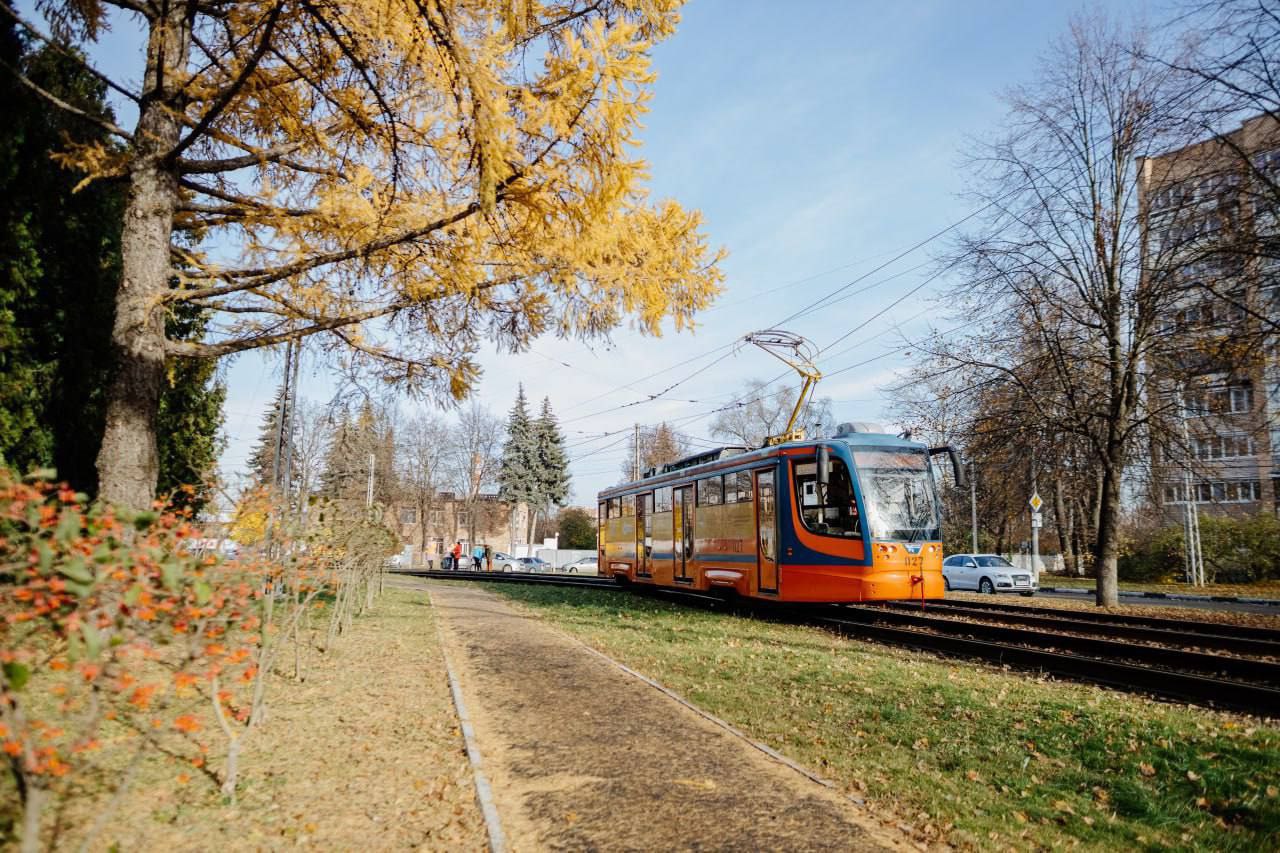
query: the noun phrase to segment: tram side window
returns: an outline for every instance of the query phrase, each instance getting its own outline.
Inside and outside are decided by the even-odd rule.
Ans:
[[[632,496],[627,496],[627,497],[619,499],[621,504],[621,515],[627,517],[633,516],[635,508],[634,500]]]
[[[848,470],[843,461],[833,457],[829,464],[829,480],[824,496],[822,487],[817,480],[817,464],[814,458],[795,460],[793,468],[797,500],[800,506],[802,520],[806,528],[816,533],[849,538],[861,538],[861,532],[854,492]]]
[[[611,498],[608,503],[608,515],[609,519],[621,517],[621,498]]]
[[[655,489],[654,508],[654,513],[662,513],[672,511],[672,491],[671,486]]]
[[[713,506],[723,504],[724,490],[723,481],[721,475],[699,480],[697,484],[697,501],[699,506]]]
[[[752,496],[751,471],[740,471],[724,475],[725,504],[751,502]]]

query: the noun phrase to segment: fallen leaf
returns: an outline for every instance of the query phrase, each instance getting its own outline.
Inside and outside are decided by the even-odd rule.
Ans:
[[[1140,774],[1146,777],[1152,777],[1156,774],[1156,770],[1152,765],[1142,761],[1139,765]]]
[[[974,782],[978,782],[981,778],[979,773],[975,770],[970,770],[966,772],[966,776],[970,781]]]
[[[1186,774],[1189,781],[1195,782],[1200,780],[1201,776],[1193,771],[1189,769]]]

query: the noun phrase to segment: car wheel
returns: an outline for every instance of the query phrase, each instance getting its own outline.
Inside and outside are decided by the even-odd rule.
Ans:
[[[944,587],[945,591],[951,591],[951,586],[948,578],[944,575],[943,579],[944,581]]]
[[[979,592],[985,594],[994,594],[995,590],[993,582],[988,578],[985,577],[981,579],[979,587]]]
[[[570,567],[569,568],[569,573],[573,573],[576,574],[577,572],[577,567],[572,566]]]

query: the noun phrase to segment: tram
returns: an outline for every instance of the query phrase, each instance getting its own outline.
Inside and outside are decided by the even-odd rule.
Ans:
[[[598,493],[600,574],[628,583],[710,591],[732,591],[741,596],[791,602],[858,602],[901,599],[939,599],[944,597],[940,505],[931,457],[948,454],[958,483],[964,478],[957,454],[949,447],[930,447],[865,424],[846,423],[827,439],[786,441],[757,449],[733,446],[703,452],[648,471],[639,479]]]

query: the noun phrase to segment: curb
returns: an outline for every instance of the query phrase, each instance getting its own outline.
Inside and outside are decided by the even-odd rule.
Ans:
[[[444,663],[454,705],[459,720],[468,758],[472,768],[476,790],[476,795],[485,823],[491,853],[504,853],[508,849],[498,813],[493,799],[492,790],[482,767],[482,760],[457,677],[444,645],[442,624],[437,615],[437,630],[442,658]],[[434,613],[436,607],[429,591],[425,592]]]
[[[1277,607],[1280,607],[1280,599],[1275,599],[1243,596],[1171,593],[1152,591],[1139,592],[1135,591],[1121,591],[1117,594],[1121,597],[1136,598],[1159,599],[1186,601],[1240,603]],[[1065,588],[1040,586],[1040,591],[1064,594],[1091,596],[1096,594],[1096,589],[1084,589],[1076,587]]]

